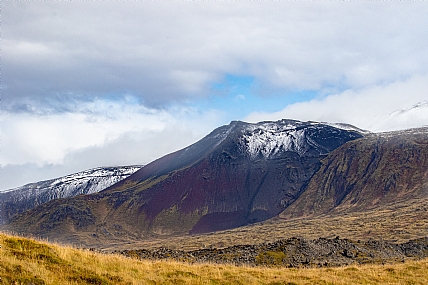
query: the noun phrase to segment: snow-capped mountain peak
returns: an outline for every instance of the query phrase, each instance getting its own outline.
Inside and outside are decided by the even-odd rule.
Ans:
[[[319,133],[323,132],[323,139],[333,135],[337,135],[344,130],[362,133],[359,129],[346,124],[346,128],[340,125],[331,126],[330,124],[315,122],[303,122],[292,120],[282,120],[275,122],[265,122],[254,124],[246,124],[242,130],[242,134],[239,139],[240,148],[248,153],[250,157],[254,159],[258,157],[271,158],[282,152],[294,152],[302,156],[312,148],[319,150],[320,154],[328,153],[329,151],[317,141],[317,137],[319,137]]]
[[[108,167],[100,167],[72,174],[58,178],[29,184],[19,187],[0,192],[0,224],[5,223],[15,214],[19,213],[51,200],[61,198],[65,198],[82,194],[90,194],[99,192],[124,179],[143,167],[138,165],[136,166]]]
[[[243,146],[252,158],[256,157],[260,154],[266,158],[276,154],[280,151],[293,151],[300,154],[304,152],[305,148],[304,143],[305,129],[298,129],[296,125],[290,124],[282,125],[268,123],[257,125],[251,125],[247,127],[240,140],[241,145]]]

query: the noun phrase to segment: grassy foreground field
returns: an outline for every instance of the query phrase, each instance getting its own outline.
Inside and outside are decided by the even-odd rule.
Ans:
[[[102,254],[44,242],[35,240],[0,234],[0,284],[23,284],[28,285],[51,284],[428,284],[428,260],[414,261],[391,265],[374,265],[316,269],[254,268],[207,264],[188,264],[175,262],[153,261],[140,261],[113,254]]]

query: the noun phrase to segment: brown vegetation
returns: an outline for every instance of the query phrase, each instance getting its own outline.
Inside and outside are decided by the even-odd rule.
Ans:
[[[140,261],[111,254],[101,254],[86,250],[81,250],[8,235],[0,234],[0,284],[107,284],[253,284],[381,284],[428,284],[428,260],[412,261],[391,265],[372,265],[317,269],[299,269],[239,267],[228,265],[198,264],[189,264],[177,262],[155,261]]]
[[[277,218],[261,223],[230,230],[223,231],[200,235],[170,237],[166,238],[158,238],[154,237],[143,240],[122,243],[118,242],[112,246],[104,247],[106,251],[129,249],[166,247],[170,249],[183,250],[193,250],[202,248],[213,247],[221,248],[235,245],[256,244],[275,241],[281,239],[287,239],[293,237],[302,237],[308,239],[316,239],[320,237],[329,238],[338,237],[364,241],[371,239],[388,241],[394,243],[401,243],[411,240],[428,236],[428,199],[412,199],[398,203],[391,203],[374,210],[363,212],[357,212],[339,215],[324,215],[314,218],[299,218],[288,220]]]

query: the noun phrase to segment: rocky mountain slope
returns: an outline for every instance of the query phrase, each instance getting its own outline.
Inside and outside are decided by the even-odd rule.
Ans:
[[[122,181],[99,193],[52,201],[35,208],[16,218],[11,225],[12,229],[65,239],[70,242],[76,242],[76,236],[86,232],[85,239],[118,239],[151,235],[165,235],[208,232],[236,227],[268,219],[279,214],[298,198],[311,178],[321,165],[320,161],[332,151],[346,142],[363,137],[360,132],[347,126],[347,130],[316,122],[302,122],[290,120],[283,120],[276,122],[265,122],[254,124],[235,122],[217,129],[198,142],[186,148],[156,160]]]
[[[82,194],[90,194],[99,192],[127,177],[143,166],[123,166],[121,167],[100,167],[84,171],[58,178],[29,184],[2,192],[0,192],[0,224],[4,224],[9,222],[10,218],[17,214],[54,199],[70,197]]]
[[[416,198],[423,198],[428,199],[428,127],[403,131],[367,135],[363,138],[351,142],[338,148],[322,161],[322,165],[320,169],[311,180],[304,192],[295,203],[288,208],[280,215],[284,218],[292,218],[306,216],[318,216],[322,214],[335,214],[366,211],[390,203],[395,203]]]
[[[195,144],[154,161],[127,178],[98,193],[54,200],[39,206],[14,218],[9,229],[19,232],[40,235],[66,242],[88,245],[124,244],[130,241],[157,240],[164,245],[166,237],[172,238],[189,234],[197,234],[236,228],[242,241],[247,240],[258,233],[289,237],[285,232],[302,233],[307,230],[311,238],[319,236],[330,237],[336,229],[350,238],[357,234],[358,238],[387,236],[391,242],[399,236],[400,241],[426,236],[426,223],[417,221],[425,218],[428,195],[428,127],[387,133],[365,133],[348,126],[333,126],[328,124],[283,120],[276,122],[265,122],[254,124],[235,122],[217,129]],[[233,245],[229,240],[237,235],[235,230],[223,231],[224,244]],[[191,240],[196,244],[204,239],[197,236]],[[213,237],[208,243],[218,242],[219,237]],[[405,225],[412,222],[412,229]],[[388,231],[388,235],[382,235],[382,231]]]

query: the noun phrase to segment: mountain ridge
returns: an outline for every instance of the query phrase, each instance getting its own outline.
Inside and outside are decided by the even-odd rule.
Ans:
[[[428,127],[410,129],[401,131],[378,133],[366,136],[360,140],[350,142],[346,147],[339,147],[323,160],[320,170],[316,173],[306,189],[305,193],[290,207],[283,212],[280,216],[287,218],[302,216],[311,216],[323,214],[367,210],[387,203],[416,198],[428,198]]]
[[[204,138],[188,147],[158,159],[121,181],[98,193],[52,201],[16,217],[10,225],[14,231],[39,235],[67,242],[99,246],[106,243],[133,241],[191,235],[213,232],[259,223],[273,218],[285,221],[309,217],[338,216],[346,220],[347,215],[387,209],[390,205],[405,199],[426,202],[428,189],[428,128],[420,128],[403,131],[380,133],[361,132],[350,127],[337,128],[329,124],[282,120],[275,122],[263,122],[252,124],[237,121],[214,130]]]
[[[253,124],[237,121],[218,128],[199,141],[186,148],[165,156],[147,165],[127,178],[99,193],[53,201],[35,208],[18,217],[12,222],[12,226],[36,233],[56,236],[61,232],[75,233],[85,231],[95,239],[102,237],[118,237],[167,236],[177,234],[193,234],[228,229],[268,219],[277,215],[297,199],[305,185],[320,166],[320,159],[324,157],[332,150],[348,141],[362,137],[362,133],[352,130],[345,130],[317,122],[302,122],[294,120],[282,120],[275,122],[263,122]]]
[[[79,172],[56,178],[28,184],[4,191],[0,192],[0,224],[4,224],[8,222],[12,216],[54,199],[64,198],[84,194],[92,194],[103,190],[123,179],[127,177],[143,166],[136,166],[99,167]]]

